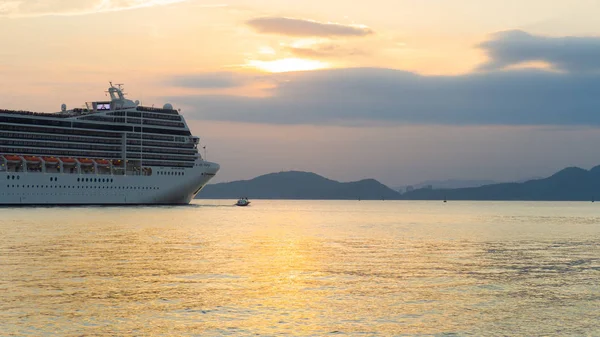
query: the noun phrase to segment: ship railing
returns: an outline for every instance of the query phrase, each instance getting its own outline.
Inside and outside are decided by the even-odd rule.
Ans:
[[[73,116],[67,114],[51,113],[47,113],[35,112],[19,110],[12,110],[0,109],[0,113],[12,114],[19,115],[24,115],[40,117],[53,118],[68,118]]]

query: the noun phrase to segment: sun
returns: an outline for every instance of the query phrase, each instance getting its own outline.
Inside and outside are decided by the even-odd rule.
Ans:
[[[277,73],[299,71],[306,71],[323,69],[331,67],[329,64],[321,61],[305,59],[295,58],[284,58],[286,59],[281,59],[270,61],[250,60],[246,65],[263,71]]]

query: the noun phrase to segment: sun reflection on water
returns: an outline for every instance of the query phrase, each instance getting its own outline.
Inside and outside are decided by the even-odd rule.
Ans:
[[[566,334],[595,334],[599,322],[594,310],[600,303],[594,293],[599,279],[598,216],[581,206],[563,214],[558,209],[546,208],[544,217],[539,216],[540,209],[515,206],[450,205],[444,206],[425,203],[361,202],[294,202],[258,201],[246,210],[217,203],[217,207],[155,208],[7,209],[0,223],[0,326],[4,334],[37,336],[47,334],[112,336],[117,335],[174,336],[210,335],[341,335],[456,334],[530,335],[552,334],[559,330]]]

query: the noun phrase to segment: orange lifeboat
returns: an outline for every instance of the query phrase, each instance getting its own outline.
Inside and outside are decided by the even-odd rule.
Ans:
[[[112,160],[113,167],[114,166],[121,166],[123,165],[123,161],[121,160]]]
[[[75,164],[76,162],[74,158],[60,158],[63,163],[66,164]]]
[[[98,165],[105,166],[109,166],[110,164],[111,163],[107,160],[103,159],[96,159],[95,161]]]
[[[39,157],[31,156],[24,156],[25,161],[32,163],[37,163],[41,162],[41,159]]]
[[[21,162],[21,158],[19,156],[13,155],[4,155],[4,157],[7,161],[12,162]]]
[[[48,164],[58,164],[59,162],[58,158],[52,157],[43,157],[44,161]]]
[[[78,161],[83,165],[91,165],[93,164],[93,160],[91,159],[83,158],[79,158]]]

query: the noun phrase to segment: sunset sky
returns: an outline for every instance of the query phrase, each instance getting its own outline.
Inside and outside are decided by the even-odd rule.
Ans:
[[[168,102],[181,109],[194,133],[200,136],[209,160],[222,164],[217,181],[230,181],[283,170],[305,170],[343,181],[373,178],[394,187],[430,179],[489,179],[505,181],[548,175],[568,165],[589,168],[600,162],[600,0],[373,0],[369,1],[203,0],[0,0],[0,108],[54,112],[65,102],[71,108],[103,97],[109,81],[124,83],[129,98],[159,107]]]

